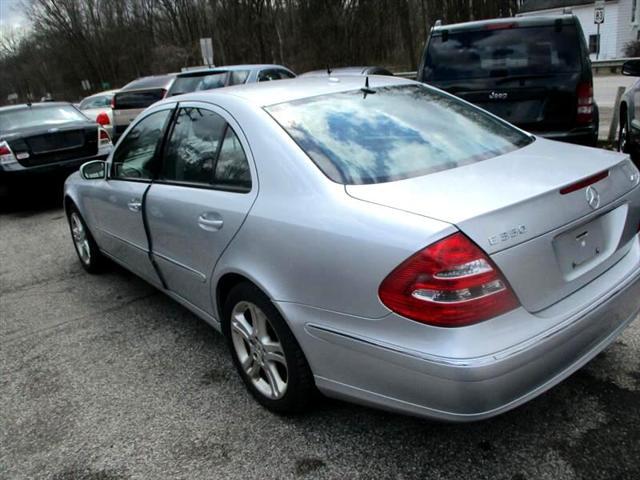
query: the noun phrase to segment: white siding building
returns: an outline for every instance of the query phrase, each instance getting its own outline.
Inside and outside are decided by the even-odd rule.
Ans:
[[[603,2],[576,0],[522,0],[519,15],[552,14],[560,14],[565,9],[569,9],[579,20],[590,48],[592,60],[598,59],[604,60],[624,57],[624,46],[631,41],[640,39],[640,0],[607,0]],[[600,27],[600,51],[598,56],[595,52],[597,43],[597,26],[594,22],[594,15],[596,6],[604,6],[605,20]]]

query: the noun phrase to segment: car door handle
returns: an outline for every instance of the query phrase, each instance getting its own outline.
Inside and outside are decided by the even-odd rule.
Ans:
[[[137,200],[132,200],[127,204],[130,211],[135,212],[140,212],[142,205],[141,201]]]
[[[198,226],[204,230],[209,231],[216,231],[220,230],[223,226],[223,221],[219,214],[215,213],[211,213],[207,214],[203,214],[198,217]]]

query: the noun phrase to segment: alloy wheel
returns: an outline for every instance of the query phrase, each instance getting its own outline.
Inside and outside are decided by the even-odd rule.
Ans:
[[[84,226],[79,216],[76,212],[72,212],[70,218],[72,235],[75,246],[81,261],[88,266],[91,260],[90,246]]]
[[[258,306],[250,302],[241,301],[233,308],[231,316],[231,336],[235,353],[243,370],[255,388],[267,398],[275,400],[282,398],[286,392],[288,384],[288,368],[282,344],[268,318]]]

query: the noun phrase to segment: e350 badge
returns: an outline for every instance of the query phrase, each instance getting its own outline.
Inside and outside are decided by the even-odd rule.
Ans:
[[[525,234],[527,230],[526,225],[521,225],[492,236],[488,240],[489,244],[493,246],[508,241],[517,237]]]

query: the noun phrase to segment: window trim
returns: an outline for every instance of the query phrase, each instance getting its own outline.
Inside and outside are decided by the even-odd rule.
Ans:
[[[170,120],[170,127],[165,132],[160,155],[160,161],[156,164],[156,168],[154,172],[152,182],[156,184],[177,186],[235,193],[249,194],[254,191],[257,180],[255,165],[252,166],[252,156],[246,138],[243,139],[244,133],[235,120],[226,110],[214,104],[199,102],[189,101],[185,102],[177,103]],[[251,176],[251,185],[249,188],[243,187],[237,187],[232,185],[212,183],[208,185],[200,183],[175,180],[159,179],[158,175],[164,165],[166,159],[167,147],[175,126],[178,113],[181,108],[199,108],[216,114],[223,118],[226,124],[222,134],[222,141],[219,142],[213,166],[213,180],[215,180],[215,171],[221,149],[229,127],[231,127],[236,136],[239,140],[249,167],[249,171]],[[238,133],[242,131],[242,136]],[[229,120],[233,118],[233,122]]]
[[[157,175],[157,165],[161,163],[168,132],[169,126],[173,124],[176,110],[177,112],[178,103],[165,105],[159,108],[149,111],[137,118],[129,126],[121,136],[115,147],[109,157],[106,181],[127,181],[147,184],[152,183]],[[152,115],[164,111],[169,111],[169,115],[163,128],[163,133],[160,140],[160,144],[156,146],[151,165],[151,178],[147,179],[142,179],[119,177],[114,175],[115,165],[113,161],[115,154],[120,146],[133,129],[143,121]]]

